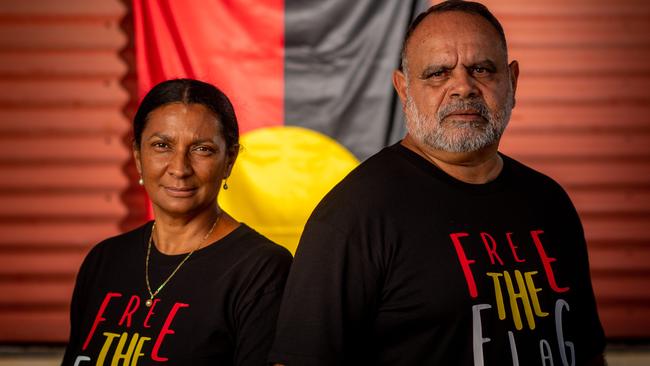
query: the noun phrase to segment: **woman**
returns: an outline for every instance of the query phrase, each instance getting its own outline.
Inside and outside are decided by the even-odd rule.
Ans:
[[[218,207],[217,198],[221,186],[227,190],[226,179],[230,173],[238,153],[238,127],[232,105],[223,93],[210,84],[190,79],[177,79],[160,83],[145,96],[133,121],[134,140],[133,152],[140,179],[152,202],[155,221],[127,233],[103,241],[92,249],[82,265],[78,275],[71,306],[71,337],[63,361],[63,365],[108,364],[141,365],[156,364],[179,365],[263,365],[272,340],[281,294],[291,261],[290,253],[234,219]]]

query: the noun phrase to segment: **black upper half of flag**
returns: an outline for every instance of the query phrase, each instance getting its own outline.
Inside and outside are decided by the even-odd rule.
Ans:
[[[402,41],[411,20],[431,4],[427,0],[285,0],[285,61],[284,65],[285,93],[285,125],[297,125],[318,131],[336,139],[362,161],[383,147],[402,138],[405,130],[402,109],[391,82],[392,72],[399,65]]]

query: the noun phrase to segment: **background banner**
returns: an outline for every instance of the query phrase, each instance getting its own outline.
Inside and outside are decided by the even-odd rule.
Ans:
[[[428,1],[361,0],[357,1],[338,0],[320,1],[313,0],[213,1],[193,0],[181,1],[158,1],[134,0],[135,45],[139,98],[157,83],[170,78],[188,77],[214,83],[232,99],[240,124],[243,148],[229,183],[230,189],[221,193],[220,204],[238,219],[294,251],[300,234],[308,216],[324,194],[362,160],[387,145],[401,138],[404,132],[402,111],[391,83],[391,72],[398,66],[402,41],[411,18],[429,5]],[[269,129],[252,137],[247,135],[261,129]],[[289,132],[282,129],[293,125]]]

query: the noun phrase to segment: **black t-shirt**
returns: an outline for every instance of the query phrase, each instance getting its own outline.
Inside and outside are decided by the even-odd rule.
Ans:
[[[152,222],[135,230],[101,242],[90,251],[79,271],[71,305],[71,334],[62,365],[74,365],[79,358],[79,365],[109,365],[116,359],[120,364],[147,365],[264,365],[272,340],[283,287],[291,262],[291,254],[243,224],[220,240],[194,252],[156,297],[151,307],[146,307],[145,302],[149,297],[145,281],[145,258]],[[155,289],[163,282],[186,255],[163,255],[152,244],[149,265],[151,287]]]
[[[269,360],[289,365],[527,365],[579,365],[603,351],[604,339],[591,286],[585,240],[578,216],[566,193],[553,180],[503,155],[504,168],[495,180],[486,184],[468,184],[452,178],[409,149],[398,144],[383,150],[363,163],[325,197],[309,219],[299,245],[285,290],[275,341]]]

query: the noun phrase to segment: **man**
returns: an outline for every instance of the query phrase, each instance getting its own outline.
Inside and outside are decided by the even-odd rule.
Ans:
[[[593,295],[583,231],[576,211],[562,188],[549,178],[497,152],[500,138],[509,120],[517,84],[518,62],[508,62],[506,41],[501,25],[483,5],[470,2],[450,1],[435,6],[419,16],[410,27],[404,43],[401,70],[395,71],[393,81],[405,109],[408,133],[400,143],[383,150],[359,166],[324,198],[311,216],[303,234],[286,287],[275,342],[269,361],[289,365],[603,365],[604,337]]]

